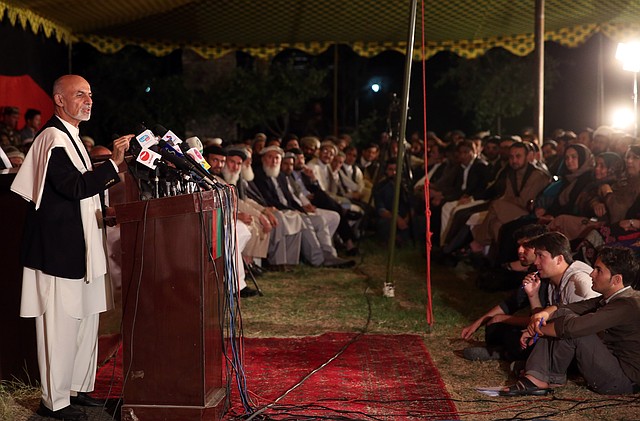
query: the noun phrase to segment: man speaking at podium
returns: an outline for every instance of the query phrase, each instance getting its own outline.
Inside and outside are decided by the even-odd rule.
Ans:
[[[112,306],[104,241],[102,210],[100,193],[119,181],[118,166],[122,163],[132,135],[122,137],[114,141],[111,160],[94,169],[79,136],[79,123],[90,119],[92,103],[90,84],[78,75],[66,75],[55,81],[53,89],[55,114],[37,135],[11,189],[30,202],[21,251],[21,259],[24,266],[20,317],[35,317],[42,399],[37,414],[63,420],[87,420],[86,413],[70,404],[96,406],[102,404],[85,393],[93,391],[97,361],[97,345],[99,314]]]

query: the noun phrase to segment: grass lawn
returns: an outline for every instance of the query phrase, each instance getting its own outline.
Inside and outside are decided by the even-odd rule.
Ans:
[[[463,419],[475,420],[516,419],[560,419],[564,420],[639,419],[638,409],[640,402],[636,397],[607,398],[590,392],[582,385],[572,381],[566,386],[556,391],[554,397],[530,398],[491,398],[474,391],[477,386],[500,386],[512,383],[507,362],[470,362],[461,357],[460,351],[470,343],[459,339],[461,328],[496,304],[505,296],[504,292],[487,293],[475,287],[476,271],[464,264],[460,264],[454,269],[432,262],[431,273],[433,322],[430,327],[426,319],[427,288],[426,261],[423,250],[406,248],[397,250],[391,278],[395,285],[395,298],[382,297],[382,287],[387,275],[387,246],[367,241],[357,267],[353,270],[319,269],[302,267],[290,273],[270,273],[257,280],[266,295],[243,301],[244,336],[252,337],[317,335],[329,331],[347,331],[391,334],[400,333],[412,333],[421,335]],[[476,335],[477,341],[482,341],[484,331],[480,330]]]
[[[331,331],[380,333],[384,334],[411,333],[421,335],[459,411],[460,417],[468,420],[525,419],[584,420],[621,420],[640,419],[639,402],[635,397],[605,397],[591,393],[577,380],[556,391],[554,397],[528,398],[491,398],[474,391],[476,386],[498,386],[511,383],[508,364],[500,361],[471,362],[462,358],[459,353],[468,343],[459,339],[461,328],[501,300],[505,293],[486,293],[474,286],[475,272],[468,266],[460,264],[454,269],[433,262],[431,269],[434,322],[430,327],[426,320],[427,288],[425,251],[407,247],[397,250],[391,278],[395,285],[395,298],[384,298],[381,291],[386,278],[387,246],[369,241],[362,245],[363,254],[357,258],[358,264],[354,269],[321,269],[301,266],[288,273],[270,272],[257,280],[265,295],[242,300],[242,316],[245,337],[283,337],[316,335]],[[0,389],[0,414],[3,420],[28,420],[37,406],[39,393],[4,383]],[[102,315],[101,333],[111,333],[119,331],[119,311],[113,311]],[[483,337],[482,329],[475,336],[480,342]]]

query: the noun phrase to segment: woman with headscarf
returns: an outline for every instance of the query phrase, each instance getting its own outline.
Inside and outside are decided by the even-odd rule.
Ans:
[[[592,182],[593,178],[594,159],[589,149],[581,144],[571,144],[565,149],[560,177],[545,188],[535,201],[533,212],[503,225],[500,230],[500,238],[497,249],[497,263],[513,262],[517,257],[516,251],[518,246],[514,239],[514,234],[520,227],[530,224],[548,224],[553,222],[556,216],[564,214],[576,215],[575,203],[578,196],[585,186]]]
[[[624,161],[619,155],[613,152],[605,152],[598,155],[595,160],[594,180],[581,191],[576,199],[575,204],[576,214],[563,214],[556,217],[549,225],[549,229],[562,232],[571,240],[584,237],[589,231],[602,225],[607,218],[606,211],[606,206],[603,199],[599,193],[601,186],[605,184],[611,184],[622,177],[624,169]]]
[[[552,184],[544,190],[534,212],[540,223],[550,223],[557,216],[563,214],[576,214],[576,201],[581,191],[593,181],[594,173],[594,160],[590,150],[585,146],[581,144],[572,144],[565,149],[564,158],[564,163],[559,180]]]
[[[590,232],[579,247],[582,254],[582,259],[588,262],[593,262],[596,248],[603,244],[615,244],[630,247],[637,251],[640,247],[640,144],[630,146],[625,156],[625,177],[611,183],[602,184],[599,189],[599,195],[605,207],[608,223]]]

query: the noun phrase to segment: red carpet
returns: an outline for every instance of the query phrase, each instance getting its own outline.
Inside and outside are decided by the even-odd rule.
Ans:
[[[370,419],[383,420],[454,419],[458,417],[455,407],[420,337],[416,335],[363,335],[346,349],[340,356],[312,375],[301,385],[263,413],[271,419],[301,419],[315,417],[330,419]],[[292,338],[245,338],[245,370],[248,388],[255,408],[259,409],[271,403],[295,385],[311,372],[325,363],[343,348],[355,335],[347,333],[329,333],[316,337]],[[121,360],[114,371],[113,364],[108,364],[99,370],[95,393],[96,397],[119,396],[122,378]],[[231,392],[231,408],[226,419],[231,419],[244,413],[235,384]],[[112,377],[114,381],[109,392]]]

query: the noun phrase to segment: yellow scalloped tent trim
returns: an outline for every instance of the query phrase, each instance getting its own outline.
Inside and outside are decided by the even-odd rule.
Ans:
[[[77,42],[86,42],[102,53],[114,53],[129,45],[136,45],[157,56],[163,56],[178,48],[189,48],[204,58],[211,59],[219,58],[233,51],[243,51],[260,59],[270,59],[283,50],[289,48],[297,49],[315,55],[323,52],[337,42],[284,43],[275,45],[255,46],[251,47],[232,45],[206,45],[196,44],[182,45],[174,42],[139,40],[91,35],[75,35],[67,28],[26,9],[0,2],[0,16],[6,14],[12,26],[19,22],[22,28],[27,31],[27,25],[33,33],[38,34],[41,30],[48,39],[55,36],[56,40],[67,44]],[[492,48],[501,47],[516,55],[524,56],[532,52],[534,48],[533,33],[520,35],[502,36],[472,40],[456,40],[441,42],[427,42],[425,49],[425,59],[430,57],[441,51],[449,51],[466,58],[475,58]],[[640,25],[628,23],[606,23],[600,26],[595,24],[579,25],[545,33],[545,40],[557,42],[564,46],[575,47],[583,43],[595,33],[600,32],[616,41],[624,41],[640,35]],[[388,50],[394,50],[402,53],[406,52],[406,42],[369,42],[345,41],[356,53],[364,57],[371,57]],[[417,36],[414,56],[416,60],[422,59],[422,52],[419,44],[421,39]]]
[[[33,34],[37,34],[41,31],[48,38],[54,37],[59,42],[63,42],[67,44],[74,41],[72,36],[72,32],[67,28],[61,25],[55,23],[27,9],[9,5],[0,1],[0,17],[4,16],[5,12],[11,25],[15,27],[16,23],[19,22],[21,27],[27,31],[27,24]]]

